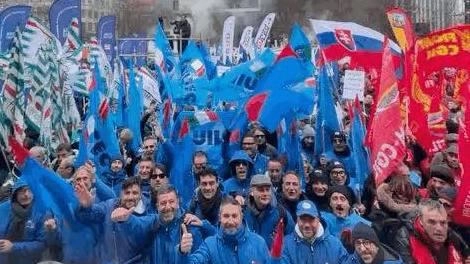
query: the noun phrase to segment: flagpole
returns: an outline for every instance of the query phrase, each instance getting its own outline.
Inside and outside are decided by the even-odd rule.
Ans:
[[[11,174],[12,172],[12,170],[10,166],[9,162],[7,158],[7,156],[5,152],[5,148],[1,148],[2,155],[4,159],[8,169]]]

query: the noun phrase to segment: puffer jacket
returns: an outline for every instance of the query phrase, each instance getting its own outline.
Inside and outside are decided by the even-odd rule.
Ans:
[[[305,264],[316,263],[320,264],[333,263],[341,263],[347,260],[348,254],[346,250],[339,239],[329,234],[327,229],[320,223],[315,239],[311,242],[308,241],[302,238],[298,226],[295,227],[296,230],[291,234],[285,237],[281,261],[282,264]]]
[[[43,225],[43,216],[41,215],[32,208],[30,215],[25,223],[24,234],[21,241],[12,242],[13,246],[10,253],[0,253],[0,263],[5,264],[35,264],[41,260],[41,256],[45,248],[45,235]],[[14,184],[12,195],[10,200],[0,204],[0,240],[7,239],[8,231],[11,223],[12,205],[13,198],[19,189],[28,186],[21,178]]]
[[[271,259],[269,251],[263,238],[243,227],[234,235],[226,235],[220,228],[216,235],[207,238],[193,254],[182,254],[178,251],[178,263],[185,264],[241,264],[250,263],[262,264],[277,263],[280,261]]]

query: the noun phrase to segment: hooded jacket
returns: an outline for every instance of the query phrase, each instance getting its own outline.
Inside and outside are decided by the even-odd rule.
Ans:
[[[31,212],[27,218],[24,229],[24,234],[20,241],[12,241],[13,245],[12,249],[10,253],[0,253],[0,263],[5,264],[30,264],[40,262],[42,253],[45,249],[45,236],[43,226],[43,217],[34,210],[34,208],[31,208]],[[21,188],[29,186],[21,178],[14,184],[12,195],[10,200],[0,204],[0,240],[9,238],[7,238],[11,222],[12,212],[12,203],[15,202],[15,193]]]
[[[124,264],[143,263],[145,257],[143,251],[141,237],[137,236],[132,232],[130,232],[118,223],[113,222],[111,219],[111,214],[114,209],[118,207],[120,201],[117,198],[95,204],[88,208],[81,207],[77,209],[76,214],[79,220],[86,224],[102,225],[103,233],[98,243],[98,251],[100,254],[100,264]],[[144,211],[140,213],[134,212],[133,215],[138,215],[143,216],[148,212]]]
[[[102,173],[102,177],[101,178],[104,184],[105,184],[110,188],[111,188],[116,196],[117,197],[119,197],[122,188],[122,184],[124,180],[125,180],[127,176],[124,169],[119,170],[121,171],[115,172],[110,169],[108,169]]]
[[[347,259],[348,255],[346,250],[339,239],[329,234],[328,230],[320,223],[315,237],[312,241],[308,241],[302,237],[298,225],[296,225],[294,232],[285,237],[281,261],[282,264],[302,264],[317,263],[321,264],[326,263],[341,263]]]
[[[279,263],[275,260],[272,260],[265,242],[263,238],[243,227],[241,227],[235,235],[226,235],[220,227],[217,234],[206,239],[195,252],[189,255],[178,252],[178,263],[199,264],[238,264],[253,263],[260,264]]]
[[[247,196],[249,190],[250,180],[252,175],[252,171],[253,161],[248,155],[245,151],[236,151],[229,162],[229,166],[231,173],[232,177],[223,182],[223,186],[225,194],[234,195],[241,195],[245,197]],[[236,177],[235,168],[235,161],[239,160],[246,161],[249,165],[247,169],[247,176],[245,180],[240,180]]]
[[[340,237],[343,230],[348,229],[352,230],[357,223],[362,222],[370,226],[371,226],[371,223],[355,213],[350,213],[347,217],[343,218],[337,216],[331,212],[324,212],[324,211],[320,213],[322,217],[325,221],[326,222],[329,233],[339,238]]]

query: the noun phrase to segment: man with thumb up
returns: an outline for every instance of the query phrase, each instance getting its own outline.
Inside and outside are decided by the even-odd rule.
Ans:
[[[181,224],[181,228],[182,232],[181,240],[179,248],[181,253],[186,254],[190,252],[193,245],[193,238],[191,233],[189,233],[185,224]]]

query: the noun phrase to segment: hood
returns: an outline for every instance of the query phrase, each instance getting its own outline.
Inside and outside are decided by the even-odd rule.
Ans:
[[[111,163],[116,160],[120,160],[123,164],[123,167],[127,166],[126,165],[125,161],[122,155],[118,154],[117,155],[113,155],[110,160]]]
[[[245,151],[241,150],[237,151],[232,155],[232,156],[229,162],[229,166],[231,167],[233,162],[239,160],[246,161],[251,165],[253,165],[253,161],[248,155]]]
[[[13,201],[17,191],[22,188],[26,187],[30,187],[29,186],[23,179],[19,178],[18,179],[13,186],[11,197],[12,202]]]

